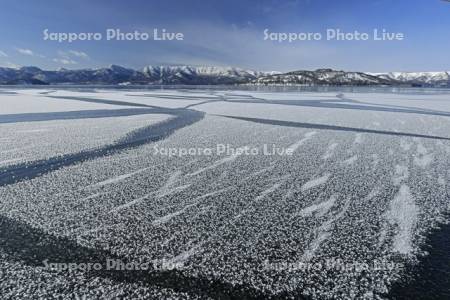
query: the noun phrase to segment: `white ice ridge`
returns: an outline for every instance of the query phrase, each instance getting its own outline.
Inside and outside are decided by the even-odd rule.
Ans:
[[[417,146],[417,154],[414,158],[414,163],[418,166],[424,168],[428,166],[433,160],[433,155],[432,153],[428,153],[428,151],[420,142]]]
[[[403,182],[409,178],[409,172],[408,167],[400,165],[396,165],[395,168],[395,175],[392,180],[393,180],[394,185],[399,185]]]
[[[19,130],[16,132],[21,133],[32,133],[47,132],[52,131],[52,129],[31,129],[27,130]]]
[[[319,227],[316,234],[317,236],[305,251],[302,256],[302,257],[301,261],[308,261],[312,259],[317,251],[320,247],[323,242],[328,239],[328,238],[331,234],[329,231],[333,222],[333,220],[328,220]]]
[[[7,160],[1,161],[0,160],[0,165],[7,164],[15,162],[24,160],[26,158],[16,158],[14,159]]]
[[[190,249],[183,252],[167,261],[168,265],[171,265],[182,264],[187,261],[190,257],[201,251],[201,244],[195,246]]]
[[[263,199],[281,187],[282,185],[290,176],[284,176],[284,177],[277,180],[280,180],[276,183],[275,183],[263,191],[248,205],[244,209],[240,211],[240,213],[235,216],[234,219],[238,219],[248,212],[252,210],[252,205],[254,205],[254,202],[257,202]]]
[[[333,143],[329,145],[326,152],[322,157],[322,159],[326,160],[332,157],[336,148],[338,145],[338,143]]]
[[[173,173],[172,173],[166,182],[163,187],[161,187],[158,191],[149,193],[143,196],[126,203],[118,206],[112,209],[110,212],[116,212],[126,208],[128,208],[135,205],[140,203],[148,198],[153,195],[156,195],[157,198],[161,198],[168,195],[185,189],[189,187],[190,185],[186,185],[178,187],[172,188],[172,187],[176,182],[178,178],[181,174],[181,171],[177,171]]]
[[[160,198],[164,197],[171,194],[181,191],[189,187],[191,185],[189,184],[173,188],[172,186],[175,184],[178,179],[182,174],[182,172],[181,171],[177,171],[171,174],[171,175],[165,184],[157,193],[157,197]]]
[[[255,201],[258,201],[264,198],[278,189],[281,185],[281,183],[276,183],[262,192],[255,198]]]
[[[143,168],[130,173],[125,174],[114,177],[88,186],[88,188],[91,187],[99,187],[111,184],[116,183],[131,177],[144,171],[150,169],[148,168]]]
[[[153,192],[128,202],[122,205],[120,205],[110,210],[110,213],[118,212],[119,211],[130,207],[142,202],[142,201],[147,199],[156,193]]]
[[[292,152],[294,152],[301,146],[306,142],[312,138],[317,132],[313,131],[314,132],[309,132],[304,135],[305,137],[297,142],[293,144],[292,144],[286,149]]]
[[[307,261],[311,260],[324,241],[326,241],[331,234],[330,231],[332,227],[333,223],[334,223],[341,219],[347,211],[351,200],[347,199],[341,211],[333,217],[326,221],[320,226],[315,230],[316,237],[311,243],[302,256],[301,261]]]
[[[166,223],[172,219],[173,218],[184,213],[185,212],[190,208],[198,204],[198,200],[197,202],[187,205],[181,209],[172,213],[168,214],[156,219],[151,223],[156,226],[159,225]]]
[[[180,171],[175,171],[170,175],[168,179],[164,185],[160,190],[161,191],[164,193],[164,192],[168,191],[170,187],[174,185],[174,184],[182,174],[182,172]]]
[[[362,133],[358,133],[355,135],[354,144],[361,144],[363,141],[363,135]]]
[[[181,209],[172,213],[168,214],[156,219],[151,223],[154,225],[160,225],[166,223],[172,219],[173,218],[184,213],[185,212],[190,208],[197,205],[200,201],[200,200],[216,195],[225,191],[229,189],[230,188],[224,188],[198,197],[193,200],[193,203],[189,204],[185,206]]]
[[[351,165],[355,163],[358,159],[358,157],[359,156],[355,155],[346,160],[342,162],[344,164]]]
[[[82,202],[96,198],[103,195],[108,194],[104,192],[98,192],[100,193],[96,193],[86,197],[78,200],[80,202]]]
[[[330,173],[326,173],[326,174],[318,178],[313,179],[307,182],[301,187],[301,191],[305,191],[316,187],[324,184],[328,181],[331,176],[331,174]]]
[[[202,173],[208,170],[216,168],[226,163],[234,161],[235,159],[244,153],[243,151],[248,147],[246,146],[244,147],[238,148],[233,154],[222,159],[215,161],[212,165],[202,168],[198,170],[193,173],[188,174],[185,176],[194,176]]]
[[[307,217],[311,216],[315,214],[320,217],[325,215],[334,205],[337,199],[337,195],[332,195],[329,199],[318,204],[314,204],[301,210],[301,211],[297,214],[303,217]]]
[[[252,173],[245,178],[244,177],[244,181],[246,181],[258,176],[274,169],[275,167],[276,166],[272,165],[271,166],[261,169]]]
[[[186,189],[190,187],[191,185],[192,184],[187,184],[185,185],[184,185],[176,187],[169,189],[168,189],[163,192],[158,193],[157,198],[161,198],[172,194],[177,193]]]
[[[393,240],[393,250],[399,253],[406,254],[410,254],[413,250],[413,231],[418,219],[419,209],[416,205],[413,197],[408,186],[406,185],[401,185],[399,191],[391,202],[390,207],[386,215],[387,218],[390,223],[397,225],[397,232]]]
[[[408,151],[410,150],[412,145],[405,140],[403,137],[400,141],[400,146],[404,151]]]
[[[28,149],[35,147],[34,145],[31,145],[27,146],[18,148],[14,148],[6,150],[0,152],[0,154],[5,154],[10,153],[17,152]]]

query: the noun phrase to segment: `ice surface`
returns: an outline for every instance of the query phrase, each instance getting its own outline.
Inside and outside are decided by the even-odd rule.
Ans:
[[[0,124],[0,136],[7,137],[8,142],[0,142],[0,161],[4,165],[8,165],[60,156],[66,154],[79,152],[87,149],[98,148],[104,145],[110,144],[126,135],[136,129],[163,121],[169,118],[169,116],[160,114],[153,115],[144,115],[124,117],[89,119],[31,122]]]
[[[42,95],[37,92],[24,90],[26,91],[17,91],[17,94],[8,95],[0,94],[0,114],[4,115],[9,114],[37,113],[52,112],[88,110],[103,109],[111,109],[118,108],[113,105],[83,102],[69,100],[49,98],[45,95]],[[127,106],[123,106],[124,109]]]
[[[345,263],[372,263],[376,260],[396,261],[408,265],[423,252],[424,237],[443,221],[450,208],[448,204],[450,156],[449,127],[450,95],[440,93],[343,93],[285,92],[259,92],[224,90],[77,91],[59,90],[45,96],[38,90],[23,90],[17,95],[0,95],[7,105],[1,113],[60,112],[71,110],[123,109],[124,105],[87,102],[86,98],[127,102],[132,104],[204,111],[206,116],[191,125],[169,133],[156,143],[159,148],[214,148],[219,144],[228,144],[236,149],[247,146],[261,149],[266,145],[296,149],[292,156],[268,155],[201,155],[178,157],[155,155],[152,142],[59,168],[31,179],[0,186],[0,211],[2,231],[0,250],[0,289],[10,291],[8,295],[27,295],[15,282],[30,290],[38,289],[49,298],[55,295],[67,298],[72,294],[65,287],[69,286],[77,293],[88,293],[92,299],[98,291],[112,298],[131,292],[137,299],[212,298],[227,295],[231,298],[258,298],[369,299],[385,298],[392,282],[404,276],[405,269],[335,270],[290,268],[285,266],[341,260]],[[0,124],[0,169],[11,175],[17,163],[34,161],[91,148],[100,148],[150,124],[174,121],[168,115],[151,114],[92,119],[56,120]],[[95,280],[86,272],[54,272],[43,269],[41,264],[50,254],[50,259],[82,262],[89,259],[100,260],[112,256],[135,262],[153,262],[164,261],[184,265],[179,271],[142,273],[119,273],[98,272]],[[241,116],[254,120],[234,119],[224,116]],[[360,129],[382,130],[387,132],[361,132]],[[136,109],[154,109],[150,107],[132,106]],[[409,136],[404,133],[420,134],[424,137]],[[338,108],[329,107],[330,103],[342,105]],[[311,125],[330,125],[326,129]],[[24,105],[11,105],[22,100]],[[162,285],[145,284],[157,281]]]

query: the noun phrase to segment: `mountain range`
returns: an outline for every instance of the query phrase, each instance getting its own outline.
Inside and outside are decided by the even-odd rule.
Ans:
[[[34,85],[65,84],[74,84],[78,85],[89,84],[114,85],[226,85],[234,84],[259,85],[348,85],[365,86],[370,85],[403,86],[450,87],[450,72],[415,72],[369,73],[340,71],[329,69],[320,69],[313,71],[296,71],[284,73],[278,72],[261,72],[230,67],[200,66],[148,66],[140,70],[130,69],[115,65],[104,68],[71,70],[61,69],[55,71],[43,70],[36,67],[8,68],[0,67],[0,85],[15,85],[30,84]]]

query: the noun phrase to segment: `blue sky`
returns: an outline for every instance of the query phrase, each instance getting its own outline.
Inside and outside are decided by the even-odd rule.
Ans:
[[[0,66],[17,66],[34,65],[45,69],[98,67],[117,64],[138,69],[151,64],[182,64],[235,66],[260,70],[277,70],[282,71],[330,67],[337,69],[378,72],[391,71],[417,71],[450,70],[450,41],[449,37],[450,19],[450,4],[440,0],[344,0],[340,1],[320,0],[264,0],[260,1],[240,0],[219,1],[181,0],[79,0],[75,1],[51,0],[3,0],[0,6]],[[43,40],[43,31],[46,27],[51,32],[104,32],[108,28],[118,28],[124,32],[137,30],[151,32],[155,28],[184,33],[184,41],[79,41],[71,43],[61,43]],[[298,41],[290,43],[264,40],[263,30],[267,28],[271,32],[323,32],[328,28],[338,28],[346,32],[358,31],[371,33],[374,28],[405,33],[405,41]]]

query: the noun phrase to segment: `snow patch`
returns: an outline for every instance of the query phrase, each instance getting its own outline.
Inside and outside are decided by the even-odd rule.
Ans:
[[[395,185],[399,185],[407,179],[409,178],[409,171],[408,167],[399,165],[396,165],[395,168],[395,174],[392,179],[394,184]]]
[[[326,160],[332,157],[336,148],[337,148],[338,144],[339,143],[333,143],[329,145],[326,152],[322,157],[322,159]]]
[[[337,199],[337,195],[332,195],[329,199],[325,201],[318,204],[314,204],[301,210],[298,214],[299,215],[303,217],[307,217],[311,216],[315,214],[320,217],[325,215],[334,205]]]
[[[153,192],[128,202],[122,205],[120,205],[110,210],[110,213],[114,213],[122,210],[133,206],[140,203],[145,200],[147,199],[155,193]]]
[[[216,168],[226,163],[231,162],[237,159],[242,154],[246,147],[242,147],[238,149],[237,148],[236,153],[235,153],[232,155],[226,157],[215,162],[211,165],[200,169],[193,173],[189,174],[186,175],[188,176],[194,176],[202,173],[208,170]]]
[[[255,199],[255,201],[258,201],[264,198],[268,195],[277,190],[281,185],[280,183],[277,183],[273,185],[259,194]]]
[[[25,160],[27,158],[15,158],[17,159],[12,159],[8,160],[0,161],[0,165],[8,164],[16,162]]]
[[[414,158],[414,163],[418,166],[422,168],[424,168],[428,166],[433,160],[433,154],[428,152],[428,149],[424,147],[421,143],[418,143],[417,148],[417,154]]]
[[[354,144],[362,144],[363,140],[363,135],[362,133],[358,133],[355,135]]]
[[[341,211],[332,218],[328,220],[316,229],[316,237],[305,251],[302,257],[301,261],[307,261],[311,260],[324,241],[326,241],[331,235],[332,225],[343,217],[347,210],[350,204],[350,200],[347,199],[344,206]]]
[[[358,157],[359,156],[355,155],[350,158],[342,162],[344,164],[351,165],[355,163],[358,159]]]
[[[182,264],[186,262],[190,257],[200,252],[201,250],[201,246],[199,245],[197,245],[188,250],[183,252],[169,260],[168,261],[168,265]]]
[[[418,166],[422,168],[425,168],[430,165],[433,160],[433,155],[431,154],[427,154],[419,157],[415,157],[414,159],[414,163]]]
[[[156,219],[151,223],[156,226],[159,225],[166,223],[172,219],[173,218],[184,213],[185,212],[190,208],[198,204],[200,200],[210,197],[228,190],[228,188],[224,189],[223,189],[203,195],[198,197],[193,200],[193,203],[187,205],[181,209],[172,213],[166,215]]]
[[[412,145],[406,141],[404,140],[406,139],[401,139],[400,142],[400,147],[403,149],[401,150],[408,151],[411,149]]]
[[[419,209],[415,203],[409,187],[405,185],[401,185],[400,189],[392,201],[391,201],[389,210],[386,215],[387,218],[390,223],[397,225],[397,232],[393,240],[393,251],[403,254],[409,254],[414,250],[413,245],[413,230],[416,225],[419,212]]]
[[[301,191],[305,191],[316,187],[324,184],[328,181],[332,174],[328,173],[318,178],[313,179],[307,182],[301,187]]]
[[[313,132],[315,131],[306,133],[304,138],[295,143],[288,146],[287,150],[294,152],[301,146],[313,137],[318,132]]]
[[[99,187],[116,183],[124,180],[142,172],[149,169],[150,168],[144,168],[133,172],[125,174],[115,177],[99,182],[89,186],[87,187]]]

